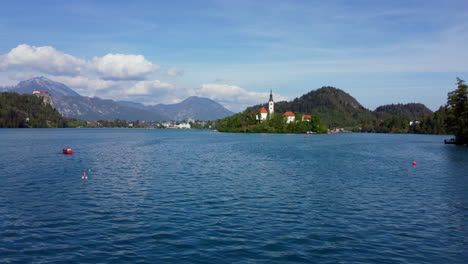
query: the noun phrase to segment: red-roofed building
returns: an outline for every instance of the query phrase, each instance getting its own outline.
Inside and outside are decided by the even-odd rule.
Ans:
[[[295,120],[295,114],[291,112],[286,112],[282,115],[285,117],[286,117],[286,123],[294,122]]]
[[[302,121],[310,121],[312,117],[311,115],[303,115],[302,117]]]
[[[258,120],[262,121],[267,119],[268,113],[268,111],[264,108],[266,107],[261,107],[259,111],[259,115],[257,115],[257,120]]]

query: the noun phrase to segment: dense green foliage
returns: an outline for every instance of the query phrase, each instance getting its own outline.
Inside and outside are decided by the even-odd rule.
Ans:
[[[468,87],[463,80],[457,78],[457,89],[449,93],[448,94],[448,99],[446,107],[447,116],[446,121],[447,128],[449,132],[455,135],[457,144],[468,144]]]
[[[376,119],[372,112],[368,110],[358,103],[355,98],[341,90],[333,87],[323,87],[317,90],[312,91],[304,95],[289,102],[284,101],[275,103],[275,112],[282,113],[289,111],[303,113],[310,113],[320,118],[325,125],[331,127],[346,127],[359,126],[364,123],[373,121]],[[249,109],[253,110],[257,110],[263,105],[257,105]]]
[[[315,91],[312,91],[304,95],[289,102],[284,101],[275,103],[275,111],[278,113],[283,113],[287,111],[293,111],[301,113],[309,113],[320,118],[323,123],[331,128],[340,127],[348,129],[357,132],[396,133],[446,134],[445,121],[446,113],[443,107],[434,113],[424,105],[417,103],[384,105],[379,107],[374,111],[370,111],[359,104],[355,98],[339,89],[332,87],[323,87]],[[267,104],[250,107],[247,111],[254,112]]]
[[[400,116],[408,120],[420,120],[420,119],[431,115],[432,111],[422,104],[418,103],[409,103],[407,104],[393,104],[380,106],[375,109],[374,112],[377,118],[381,119],[385,119],[394,116]]]
[[[67,127],[82,124],[80,121],[65,118],[50,106],[43,103],[43,99],[32,95],[20,95],[16,93],[7,92],[3,93],[0,93],[0,127],[9,128],[14,128],[31,127],[35,128],[58,127]]]
[[[440,107],[438,110],[422,119],[421,119],[420,123],[417,123],[410,127],[408,133],[425,134],[448,134],[445,124],[446,118],[446,111],[445,107]]]
[[[296,122],[286,123],[285,118],[280,113],[275,113],[271,116],[268,116],[267,120],[259,122],[256,117],[257,113],[248,109],[242,113],[236,114],[230,117],[225,118],[219,121],[218,130],[222,132],[239,132],[262,133],[305,133],[309,131],[320,133],[326,133],[327,129],[321,122],[319,118],[314,116],[310,121],[302,121],[302,115],[296,112]]]

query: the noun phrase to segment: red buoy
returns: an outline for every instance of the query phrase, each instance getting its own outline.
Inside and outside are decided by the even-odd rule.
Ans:
[[[414,160],[412,163],[413,166],[416,166],[417,164],[416,160],[415,162]]]
[[[65,148],[62,150],[63,154],[73,154],[73,150],[69,148]]]

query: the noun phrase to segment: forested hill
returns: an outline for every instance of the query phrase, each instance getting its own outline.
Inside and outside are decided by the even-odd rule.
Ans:
[[[317,115],[321,119],[323,123],[329,127],[345,127],[358,126],[365,123],[373,122],[376,118],[372,112],[364,107],[353,97],[347,93],[339,89],[332,87],[323,87],[321,88],[310,92],[288,102],[283,101],[275,103],[275,112],[282,113],[289,111]],[[252,107],[252,109],[257,109],[261,107],[260,105]]]
[[[10,128],[33,127],[67,127],[72,120],[64,118],[60,113],[53,109],[51,105],[44,104],[42,98],[32,95],[22,95],[11,92],[7,92],[3,93],[0,93],[0,128]]]
[[[411,103],[407,104],[392,104],[380,106],[376,108],[374,112],[379,119],[385,119],[391,116],[401,116],[408,120],[420,120],[425,117],[430,116],[433,112],[424,105],[419,103]]]

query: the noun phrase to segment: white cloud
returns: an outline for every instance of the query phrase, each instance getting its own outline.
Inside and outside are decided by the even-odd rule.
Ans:
[[[235,85],[221,84],[202,84],[200,87],[191,91],[192,95],[198,95],[196,96],[206,97],[217,101],[221,103],[227,107],[231,110],[235,111],[242,110],[247,107],[257,104],[266,103],[269,98],[269,92],[262,93],[256,92],[248,91],[240,87]],[[279,101],[288,100],[288,98],[284,96],[274,93],[273,96],[275,101]]]
[[[85,61],[59,51],[52,47],[48,46],[36,47],[25,44],[21,44],[14,48],[9,52],[1,56],[0,57],[0,71],[16,69],[23,70],[33,70],[45,73],[57,75],[68,75],[74,76],[80,74],[86,65]]]
[[[89,79],[88,77],[80,76],[71,77],[67,76],[49,76],[49,78],[55,81],[63,83],[68,86],[82,95],[87,96],[98,96],[106,90],[112,89],[113,90],[118,90],[122,87],[129,84],[127,83],[129,82],[108,80],[94,79]]]
[[[8,75],[9,79],[17,81],[21,81],[29,79],[36,77],[37,76],[31,73],[21,72],[16,72]]]
[[[126,92],[127,95],[145,95],[164,94],[175,90],[175,88],[172,84],[166,83],[164,83],[158,80],[144,80],[146,81],[142,81],[138,82],[129,89]]]
[[[57,50],[53,47],[47,46],[36,47],[25,44],[21,44],[4,55],[0,55],[0,71],[14,70],[29,71],[34,71],[42,74],[46,74],[67,76],[90,75],[98,76],[107,80],[138,80],[145,79],[149,75],[158,71],[161,67],[145,59],[144,55],[122,54],[108,54],[102,57],[94,57],[91,61],[83,60]],[[178,68],[173,68],[168,71],[168,74],[176,75],[182,73]]]
[[[161,67],[145,59],[145,57],[141,55],[113,54],[108,54],[103,57],[95,57],[90,64],[90,67],[96,71],[99,75],[106,79],[131,79],[135,80],[140,79],[144,79],[146,76],[159,70]]]

